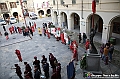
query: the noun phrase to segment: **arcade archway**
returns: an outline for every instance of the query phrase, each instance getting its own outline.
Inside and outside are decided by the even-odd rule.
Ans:
[[[47,9],[47,15],[48,17],[51,16],[51,10],[49,9]]]
[[[4,13],[6,14],[3,14],[3,18],[6,19],[8,19],[10,17],[8,13]]]
[[[95,38],[95,39],[101,43],[102,37],[103,24],[103,20],[99,15],[95,14],[94,15],[94,28],[97,27]],[[86,28],[87,28],[87,32],[88,38],[90,34],[90,30],[93,26],[92,23],[93,19],[93,15],[91,14],[90,16],[89,14],[88,21],[87,20],[88,24]]]
[[[61,15],[61,19],[62,27],[67,28],[68,29],[67,16],[68,15],[64,12],[62,12]]]
[[[47,11],[47,14],[51,14],[51,10],[49,8]]]
[[[120,38],[120,15],[115,17],[111,20],[111,25],[110,23],[111,27],[111,31],[110,36],[114,36],[118,38]]]
[[[13,15],[15,18],[18,18],[18,12],[14,12]]]
[[[74,29],[76,30],[80,30],[80,18],[78,14],[76,13],[72,13],[71,16],[71,23]]]
[[[38,13],[40,17],[41,16],[44,15],[44,11],[42,10],[41,9]]]

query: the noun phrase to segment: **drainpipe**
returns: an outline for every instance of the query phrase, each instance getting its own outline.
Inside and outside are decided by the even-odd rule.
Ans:
[[[83,16],[83,0],[82,0],[81,11],[81,15],[82,19],[84,19]]]

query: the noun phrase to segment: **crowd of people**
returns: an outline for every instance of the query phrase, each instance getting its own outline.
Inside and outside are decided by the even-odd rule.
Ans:
[[[41,69],[42,67],[43,72],[44,72],[44,79],[48,79],[49,77],[51,78],[49,79],[61,79],[61,65],[56,58],[52,53],[49,53],[49,62],[48,64],[47,57],[46,59],[45,55],[42,55],[42,60],[41,61],[37,59],[37,56],[34,57],[33,65],[34,67],[34,77],[33,75],[31,66],[26,62],[24,62],[25,67],[24,74],[24,78],[27,79],[42,79],[40,78],[43,77],[43,76],[41,76],[42,74]],[[14,69],[16,69],[16,73],[19,78],[22,79],[23,79],[22,74],[22,72],[20,66],[17,64],[15,64],[15,68],[11,68]],[[19,60],[19,62],[22,62],[22,57],[20,51],[21,50],[16,49],[15,52],[15,53],[17,56]],[[49,72],[49,64],[50,62],[50,65],[52,69],[52,73],[51,77],[50,77]]]
[[[106,44],[102,44],[100,48],[100,52],[102,57],[102,60],[106,63],[104,64],[108,65],[108,61],[111,62],[112,61],[112,57],[114,50],[114,45],[112,43],[111,44],[109,40]]]
[[[9,33],[12,34],[16,33],[23,34],[23,36],[28,36],[32,39],[31,35],[32,37],[33,35],[33,34],[35,31],[36,27],[36,23],[34,22],[30,23],[32,22],[29,22],[29,26],[25,26],[24,22],[22,27],[19,27],[18,25],[18,27],[14,25],[11,24],[11,27],[8,28],[9,32],[7,31],[5,26],[3,25],[4,34],[6,38],[7,41],[9,38]],[[1,33],[0,31],[0,35],[3,35]]]

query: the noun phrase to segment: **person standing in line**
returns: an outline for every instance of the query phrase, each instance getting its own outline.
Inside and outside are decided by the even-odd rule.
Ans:
[[[78,61],[78,50],[77,52],[78,45],[76,41],[73,41],[73,59],[77,61]]]
[[[29,24],[31,28],[31,22],[29,20]]]
[[[14,26],[10,27],[12,28],[12,33],[16,33],[15,32]]]
[[[44,23],[45,27],[46,29],[47,27],[47,23]]]
[[[32,70],[30,66],[27,62],[24,62],[25,67],[25,71],[26,73],[30,73],[29,76],[29,77],[33,79],[31,70]]]
[[[38,68],[38,66],[34,66],[34,79],[40,79],[40,74],[41,74]]]
[[[46,36],[46,29],[44,27],[43,30],[44,36]]]
[[[42,59],[41,62],[43,66],[44,62],[47,62],[47,57],[46,59],[45,55],[42,55]]]
[[[85,33],[83,33],[83,44],[87,42],[86,41],[87,37]]]
[[[35,61],[33,63],[34,66],[37,66],[38,69],[41,75],[41,73],[40,62],[37,58],[36,56],[34,57]]]
[[[4,25],[3,26],[3,30],[6,31],[6,29]]]
[[[47,79],[49,78],[49,64],[46,62],[43,63],[43,68],[44,74],[46,78]]]
[[[15,67],[17,68],[13,68],[11,69],[16,69],[16,72],[17,76],[21,79],[23,79],[21,70],[20,66],[17,65],[19,64],[15,64]]]
[[[22,33],[22,29],[20,27],[17,28],[19,33],[20,35]]]
[[[31,26],[29,29],[31,35],[33,36],[33,32]]]
[[[54,73],[56,71],[56,67],[55,62],[57,60],[53,55],[52,53],[49,53],[49,59],[51,67]]]
[[[14,26],[15,31],[17,34],[17,28],[18,27]]]
[[[56,70],[57,78],[57,79],[61,79],[61,64],[59,63],[58,62]]]
[[[79,43],[81,43],[82,37],[81,39],[81,34],[80,32],[78,36],[79,38]]]
[[[45,23],[41,24],[43,25],[43,28],[45,28]]]
[[[4,34],[6,38],[7,41],[9,39],[8,35],[9,35],[7,31],[6,30]]]
[[[42,35],[42,28],[38,27],[38,32],[41,37]]]
[[[36,23],[34,21],[34,26],[36,30]]]
[[[86,51],[87,50],[88,50],[90,46],[90,42],[88,38],[85,44]]]
[[[112,61],[112,56],[114,49],[114,48],[113,44],[110,44],[109,51],[109,61]]]
[[[9,27],[9,30],[12,35],[12,27]]]
[[[50,33],[48,31],[48,27],[46,30],[46,33],[48,37],[49,40],[50,38]]]
[[[16,49],[15,52],[15,53],[17,56],[19,60],[19,62],[22,62],[22,58],[21,55],[20,50]]]

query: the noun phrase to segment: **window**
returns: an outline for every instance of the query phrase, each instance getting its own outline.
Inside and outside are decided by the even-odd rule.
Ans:
[[[120,34],[120,23],[116,22],[114,22],[113,25],[113,33],[115,33]]]
[[[96,0],[97,3],[99,3],[99,0]]]
[[[62,6],[64,3],[64,1],[62,0],[60,0]]]
[[[97,4],[98,2],[99,4],[99,0],[95,0]]]
[[[76,4],[76,0],[72,0],[72,4]]]
[[[55,0],[53,0],[53,5],[55,5]]]

